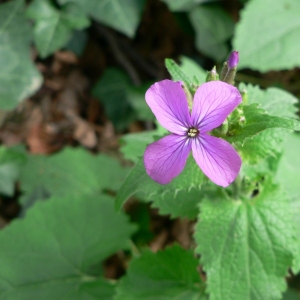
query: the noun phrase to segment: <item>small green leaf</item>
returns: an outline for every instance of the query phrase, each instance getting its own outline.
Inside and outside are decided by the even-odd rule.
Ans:
[[[197,270],[197,259],[194,258],[192,251],[187,251],[176,245],[166,249],[166,250],[153,253],[147,250],[143,252],[141,257],[133,259],[130,264],[127,275],[122,278],[120,283],[117,288],[116,300],[155,299],[168,300],[166,299],[191,300],[202,300],[207,299],[204,293],[204,286],[201,282]]]
[[[244,68],[248,67],[263,72],[274,70],[289,69],[300,66],[300,56],[296,54],[300,52],[300,42],[298,38],[300,27],[299,10],[300,12],[300,2],[297,0],[285,0],[279,1],[267,0],[263,1],[259,0],[253,0],[248,2],[241,14],[241,19],[236,28],[235,37],[233,43],[235,49],[238,49],[240,56],[239,68]],[[276,24],[276,30],[274,30],[274,24]],[[271,7],[272,13],[269,12]]]
[[[194,186],[196,189],[200,189],[205,177],[193,158],[189,156],[185,167],[182,173],[177,177],[173,179],[171,183],[164,185],[159,184],[153,180],[148,175],[145,170],[143,159],[140,159],[136,165],[132,169],[125,181],[119,190],[116,199],[116,208],[120,209],[129,197],[137,193],[143,197],[147,200],[151,201],[158,197],[164,197],[164,194],[171,193],[166,197],[174,197],[181,190],[190,191]],[[174,201],[184,201],[184,199],[180,198],[178,199],[174,199]],[[170,207],[170,212],[172,212],[172,207]]]
[[[199,222],[196,227],[195,238],[198,245],[196,250],[201,256],[200,261],[207,275],[208,292],[211,300],[228,299],[234,300],[249,299],[274,300],[281,299],[281,293],[286,289],[286,283],[284,278],[288,273],[288,269],[292,263],[294,248],[294,232],[291,217],[292,213],[290,204],[279,188],[269,182],[265,182],[259,191],[258,195],[252,198],[245,198],[236,200],[225,198],[220,191],[219,195],[203,201],[200,206]]]
[[[240,142],[242,143],[245,139],[250,138],[267,129],[274,128],[280,128],[289,129],[297,131],[300,131],[300,122],[294,119],[278,117],[276,116],[271,116],[267,114],[264,110],[258,107],[258,104],[253,104],[247,105],[242,106],[244,117],[245,115],[245,124],[241,125],[236,128],[229,128],[229,136],[225,138],[230,142]]]
[[[30,57],[31,29],[24,16],[24,8],[25,4],[23,0],[14,0],[0,5],[0,63],[1,67],[0,72],[0,109],[11,109],[16,107],[19,102],[32,95],[40,86],[42,82],[42,78],[40,74],[33,64]]]
[[[179,59],[181,63],[180,64],[180,69],[191,78],[196,78],[197,80],[200,84],[205,82],[206,80],[207,72],[198,64],[193,60],[185,56],[181,56]],[[193,82],[194,84],[194,79]]]
[[[170,59],[166,58],[168,59],[165,59],[165,65],[172,78],[173,81],[180,81],[184,82],[184,83],[191,92],[192,88],[193,83],[189,77],[189,76],[184,73],[181,68],[174,60]]]
[[[5,229],[0,232],[1,247],[0,252],[0,287],[2,299],[41,299],[45,300],[62,299],[79,300],[102,299],[113,299],[114,286],[103,278],[102,261],[120,249],[128,247],[128,240],[134,230],[134,226],[129,224],[127,218],[122,214],[115,214],[112,199],[102,195],[98,196],[86,196],[82,198],[67,197],[63,198],[53,198],[45,202],[37,203],[28,213],[24,219],[16,220]]]
[[[195,30],[196,34],[196,46],[198,50],[202,52],[209,57],[219,62],[225,60],[230,51],[229,47],[227,46],[226,41],[232,36],[234,27],[233,21],[221,7],[215,5],[205,6],[200,6],[195,8],[189,12],[189,17],[192,24]]]
[[[210,0],[184,0],[186,1],[178,0],[161,0],[161,1],[166,3],[168,6],[170,10],[170,11],[175,12],[179,11],[180,12],[190,11],[192,9],[198,4],[202,3],[203,2],[207,2]]]
[[[127,0],[125,5],[124,0],[91,0],[84,2],[81,0],[58,0],[58,2],[62,4],[71,3],[75,3],[79,6],[89,15],[96,20],[121,32],[127,35],[128,37],[133,38],[136,30],[139,24],[143,8],[145,4],[145,0]]]
[[[0,147],[0,193],[9,196],[13,196],[15,189],[15,184],[19,176],[21,165],[26,161],[26,155],[20,149],[16,148],[12,148]]]
[[[117,129],[122,130],[126,128],[134,119],[134,110],[129,102],[128,95],[128,90],[130,85],[128,76],[124,73],[117,69],[113,68],[108,68],[104,73],[100,79],[96,84],[93,89],[93,93],[96,98],[103,104],[106,113],[109,118]]]
[[[56,9],[49,0],[36,0],[32,2],[27,10],[27,16],[35,21],[34,32],[35,42],[41,57],[44,58],[48,56],[66,45],[72,36],[73,29],[81,29],[89,26],[89,20],[84,15],[80,15],[80,12],[73,7],[68,7],[65,11]]]
[[[34,155],[28,156],[27,162],[22,169],[21,178],[21,190],[29,194],[37,188],[42,188],[50,195],[60,196],[71,195],[75,196],[85,193],[90,193],[106,189],[117,190],[124,178],[127,170],[123,169],[117,161],[112,158],[105,155],[99,155],[95,156],[80,148],[76,149],[67,148],[56,154],[50,156]]]

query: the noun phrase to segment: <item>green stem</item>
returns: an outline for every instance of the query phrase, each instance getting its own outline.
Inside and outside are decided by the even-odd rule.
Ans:
[[[241,193],[242,183],[242,179],[240,175],[238,175],[235,180],[232,184],[233,192],[233,196],[235,199],[239,199],[240,191]]]

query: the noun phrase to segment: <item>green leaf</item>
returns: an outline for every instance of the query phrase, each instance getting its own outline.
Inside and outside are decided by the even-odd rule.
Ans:
[[[88,41],[88,35],[87,30],[75,30],[72,35],[72,36],[70,40],[66,46],[65,49],[71,51],[77,55],[78,57],[82,55],[84,51]]]
[[[19,102],[32,95],[40,86],[42,82],[42,77],[33,64],[30,57],[31,29],[24,16],[24,0],[15,0],[4,4],[0,4],[0,63],[1,67],[0,74],[0,109],[11,109],[16,107]]]
[[[24,217],[26,214],[27,210],[31,208],[35,203],[39,201],[43,201],[48,200],[51,196],[49,192],[42,186],[37,186],[37,187],[28,193],[23,194],[19,199],[19,203],[20,203],[22,207],[20,212],[19,217]]]
[[[128,95],[128,90],[130,85],[128,76],[119,70],[113,68],[109,68],[105,70],[103,75],[93,88],[93,95],[103,104],[106,113],[109,118],[117,129],[122,130],[126,128],[134,119],[134,110],[129,102]]]
[[[253,104],[247,105],[242,106],[244,117],[245,115],[245,124],[239,126],[235,128],[229,128],[229,136],[225,138],[230,142],[240,142],[242,143],[245,139],[250,138],[267,129],[274,128],[280,128],[289,129],[297,131],[300,131],[300,122],[294,119],[284,118],[275,116],[271,116],[267,114],[262,108],[258,108],[258,104]]]
[[[277,116],[295,118],[297,109],[296,108],[297,99],[292,95],[284,91],[277,88],[270,88],[266,90],[262,90],[257,86],[240,84],[238,88],[242,91],[247,91],[248,104],[259,103],[261,108],[265,110],[270,114]],[[287,132],[277,129],[267,129],[257,135],[245,140],[244,143],[236,143],[236,147],[242,156],[243,162],[247,161],[252,164],[257,162],[270,156],[279,158],[279,155],[282,151],[282,142]]]
[[[192,188],[189,190],[183,189],[178,191],[174,194],[174,190],[168,190],[161,195],[156,196],[151,198],[152,200],[152,207],[159,209],[159,213],[162,215],[170,215],[171,218],[186,218],[192,220],[196,218],[199,212],[199,204],[202,199],[202,192],[197,188]]]
[[[189,17],[192,24],[196,33],[196,45],[197,49],[209,57],[219,62],[225,60],[230,50],[226,43],[227,40],[232,36],[234,27],[233,21],[221,7],[214,5],[206,6],[200,6],[195,8],[189,12]]]
[[[279,155],[282,151],[282,143],[285,133],[281,130],[268,129],[249,139],[246,139],[244,143],[236,143],[235,148],[238,150],[242,157],[242,161],[247,161],[251,164],[254,164],[270,156],[275,158],[280,156]]]
[[[180,56],[179,61],[180,59],[180,69],[191,78],[196,78],[197,80],[200,84],[205,82],[206,80],[207,72],[198,64],[193,60],[185,56]]]
[[[197,269],[197,259],[194,258],[192,251],[187,251],[176,245],[166,249],[166,250],[155,253],[148,251],[144,251],[141,257],[133,259],[130,264],[127,275],[122,278],[120,283],[117,288],[116,300],[155,299],[165,300],[174,299],[183,300],[187,299],[192,300],[203,300],[207,298],[204,295],[204,289],[203,285],[200,281]]]
[[[34,155],[28,156],[27,162],[22,169],[21,178],[21,190],[29,194],[37,188],[44,188],[44,191],[51,195],[60,196],[71,195],[75,196],[85,193],[90,193],[106,189],[117,190],[124,178],[127,170],[122,168],[118,162],[109,156],[103,155],[93,155],[83,149],[64,148],[64,150],[56,154],[50,156]]]
[[[180,12],[190,11],[193,8],[198,4],[205,2],[207,2],[210,0],[184,0],[186,1],[178,0],[160,0],[163,2],[167,4],[170,11],[175,12],[179,11]]]
[[[79,0],[58,0],[59,3],[64,4],[73,2],[74,3],[81,7],[83,11],[84,11],[96,20],[121,32],[127,35],[128,37],[133,38],[140,21],[141,15],[143,9],[145,4],[145,0],[127,0],[125,5],[123,0],[90,0],[86,2]]]
[[[288,196],[291,200],[294,214],[293,215],[295,223],[295,227],[297,228],[297,235],[298,251],[295,260],[293,269],[295,273],[298,273],[300,269],[300,220],[299,216],[300,210],[300,192],[299,187],[300,177],[299,173],[300,165],[300,158],[299,154],[300,144],[300,134],[289,134],[284,144],[284,152],[281,159],[279,163],[278,170],[276,175],[276,179],[286,191]]]
[[[153,136],[158,133],[157,132],[156,130],[146,131],[137,133],[127,134],[121,137],[121,143],[124,144],[121,148],[121,152],[123,153],[125,158],[130,160],[134,162],[138,161],[140,156],[142,156],[146,148],[146,146],[154,141],[154,140]]]
[[[198,188],[193,188],[189,189],[187,185],[184,189],[176,190],[176,185],[170,185],[175,188],[170,188],[168,184],[166,189],[161,190],[162,186],[152,181],[150,177],[144,182],[149,182],[149,192],[143,190],[143,192],[136,192],[138,197],[147,202],[152,202],[152,206],[159,209],[160,213],[169,215],[173,218],[179,217],[193,219],[198,215],[198,206],[200,199],[200,193]],[[139,158],[143,156],[146,146],[154,141],[153,135],[159,136],[165,132],[160,126],[157,130],[142,132],[140,133],[128,134],[122,137],[121,142],[126,144],[120,148],[126,158],[131,160],[136,163],[139,163],[141,168],[141,174],[145,174],[144,167]],[[152,185],[160,190],[151,196],[151,187]],[[196,168],[196,163],[190,158],[188,165],[191,164]],[[134,181],[134,177],[130,180]]]
[[[201,203],[199,221],[196,227],[195,238],[198,245],[196,250],[201,256],[200,260],[207,275],[208,292],[211,300],[228,299],[234,300],[247,299],[275,300],[281,298],[281,294],[286,288],[285,276],[292,263],[292,256],[294,249],[293,225],[291,219],[292,210],[290,204],[278,187],[266,181],[264,185],[256,197],[235,200],[223,197],[221,191],[218,196],[205,200]]]
[[[73,8],[69,7],[67,11],[61,11],[55,8],[49,0],[34,0],[27,10],[27,16],[35,21],[34,32],[35,42],[41,57],[44,58],[55,52],[57,50],[63,47],[67,44],[71,37],[74,29],[81,29],[89,26],[89,20],[84,15],[80,15],[80,13]]]
[[[284,143],[284,152],[278,167],[276,178],[279,183],[284,187],[288,193],[290,199],[300,199],[300,192],[299,187],[300,177],[299,173],[300,165],[300,157],[299,153],[300,145],[300,134],[288,134],[285,142]]]
[[[0,149],[0,193],[9,196],[13,196],[15,190],[15,186],[16,182],[19,177],[20,170],[21,166],[26,160],[26,155],[20,149],[16,148],[7,148],[2,146]]]
[[[136,165],[132,169],[125,181],[119,190],[116,199],[116,208],[120,209],[129,197],[137,193],[149,201],[156,199],[158,197],[164,197],[164,194],[169,193],[166,197],[172,197],[174,198],[177,193],[182,190],[189,191],[193,188],[200,189],[205,177],[193,158],[189,156],[185,167],[182,173],[177,177],[173,179],[171,183],[164,185],[159,184],[153,180],[148,175],[145,170],[143,159],[140,159]],[[178,198],[173,201],[180,201],[184,202],[186,199]],[[172,215],[172,207],[170,207],[170,212]],[[178,212],[173,212],[176,214]]]
[[[134,110],[137,117],[137,119],[145,121],[150,120],[154,120],[154,116],[151,110],[147,104],[145,100],[145,94],[151,84],[147,83],[146,83],[141,86],[137,87],[129,86],[127,89],[127,96],[129,104],[131,105]]]
[[[1,299],[41,299],[45,300],[62,299],[78,300],[103,299],[112,299],[114,291],[114,286],[103,278],[102,261],[119,250],[128,246],[128,239],[134,230],[134,226],[130,225],[124,215],[115,213],[112,199],[102,195],[79,198],[68,197],[64,198],[53,198],[49,201],[37,203],[28,213],[24,219],[17,220],[0,232],[0,261],[1,265],[0,274],[0,281]]]
[[[174,60],[170,59],[166,58],[168,59],[165,59],[165,65],[172,78],[173,81],[182,81],[188,88],[191,92],[193,83],[191,80],[188,75],[185,74],[181,68]]]
[[[282,300],[298,300],[300,299],[299,292],[296,290],[290,288],[290,289],[287,290],[283,295],[283,296]]]
[[[299,17],[300,3],[298,0],[287,0],[279,1],[267,0],[263,1],[259,0],[253,0],[248,2],[241,14],[241,19],[236,28],[235,38],[233,42],[234,48],[239,50],[240,56],[239,68],[244,68],[248,67],[263,72],[274,70],[289,69],[300,66],[300,56],[296,54],[300,52],[300,42],[298,38],[300,27],[300,21]],[[270,6],[272,9],[272,13],[270,13]]]
[[[295,118],[297,110],[295,105],[298,103],[298,99],[294,96],[286,91],[276,88],[272,87],[265,90],[260,89],[258,86],[254,86],[250,84],[249,85],[242,83],[238,86],[240,91],[246,90],[248,94],[248,104],[259,103],[260,105],[268,114],[288,118]]]

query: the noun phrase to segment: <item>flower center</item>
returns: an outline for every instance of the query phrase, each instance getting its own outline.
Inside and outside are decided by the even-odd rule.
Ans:
[[[199,134],[199,130],[193,127],[192,127],[188,129],[187,134],[189,137],[195,137]]]

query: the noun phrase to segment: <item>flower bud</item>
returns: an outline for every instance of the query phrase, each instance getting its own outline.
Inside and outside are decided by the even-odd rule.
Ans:
[[[234,80],[236,73],[236,68],[239,61],[239,55],[238,51],[232,51],[227,61],[223,63],[223,68],[221,72],[221,81],[223,81],[229,84],[234,85]]]
[[[216,70],[216,69],[215,65],[212,70],[208,72],[207,73],[206,82],[219,80],[219,75]]]
[[[241,95],[243,100],[243,104],[248,104],[248,91],[244,89],[244,90],[241,91]]]
[[[227,62],[229,69],[237,68],[236,67],[239,61],[239,52],[237,51],[232,51],[227,61]]]

